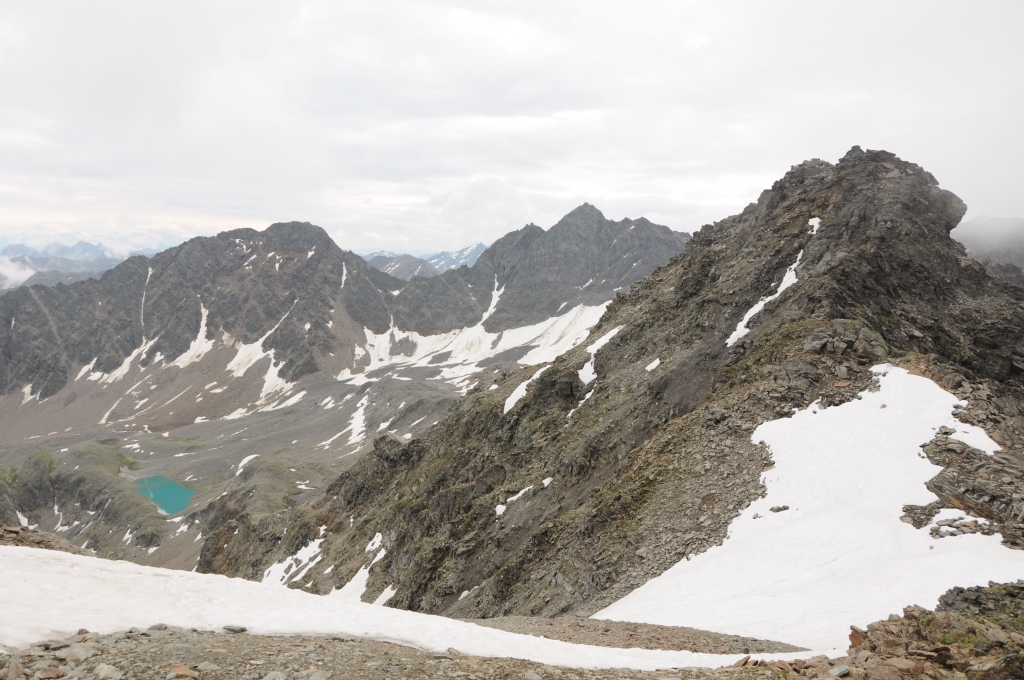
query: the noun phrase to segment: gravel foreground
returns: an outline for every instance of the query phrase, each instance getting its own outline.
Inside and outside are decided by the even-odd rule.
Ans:
[[[46,641],[0,658],[0,678],[96,678],[102,680],[171,680],[175,678],[257,680],[322,680],[348,678],[385,679],[396,678],[450,678],[510,680],[581,680],[601,678],[723,678],[748,679],[787,678],[788,669],[768,666],[755,666],[732,669],[683,669],[648,672],[615,669],[595,671],[555,667],[515,659],[466,656],[450,650],[445,655],[373,640],[297,636],[277,637],[188,630],[158,624],[155,628],[104,635],[84,632],[63,640]]]
[[[590,670],[556,667],[515,659],[466,656],[450,649],[441,654],[375,640],[316,636],[253,636],[240,630],[204,631],[162,625],[103,635],[82,630],[67,639],[45,641],[0,657],[0,679],[95,678],[101,680],[161,680],[188,679],[288,680],[450,678],[512,680],[589,680],[599,678],[715,679],[728,680],[790,680],[846,678],[850,680],[1017,680],[1024,678],[1024,580],[1014,584],[991,584],[987,587],[955,588],[943,595],[935,612],[914,605],[864,630],[852,626],[848,656],[829,660],[824,655],[805,660],[756,662],[744,657],[734,667],[669,669],[647,672],[620,669]],[[583,623],[573,619],[537,622],[515,616],[493,627],[537,634],[542,630],[570,642],[582,642],[595,637],[621,644],[623,637],[646,635],[645,647],[674,634],[675,644],[688,637],[699,644],[778,644],[685,629],[671,633],[633,624]]]
[[[802,648],[780,642],[717,633],[690,628],[570,617],[545,618],[541,617],[508,616],[485,619],[471,619],[472,623],[515,633],[539,636],[572,643],[623,648],[638,648],[656,650],[688,651],[712,654],[744,654],[777,653],[807,651]]]

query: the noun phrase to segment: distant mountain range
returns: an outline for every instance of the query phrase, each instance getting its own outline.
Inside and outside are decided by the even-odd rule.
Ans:
[[[487,247],[480,243],[453,252],[445,251],[426,256],[422,258],[407,254],[398,254],[387,251],[380,251],[368,254],[366,258],[370,265],[395,277],[407,281],[414,276],[431,277],[462,266],[472,267]]]
[[[115,259],[119,260],[112,250],[100,243],[92,244],[84,241],[80,241],[73,245],[69,246],[56,242],[50,244],[40,249],[33,248],[24,244],[11,244],[0,250],[0,255],[12,258],[22,256],[34,258],[64,258],[70,260],[83,260],[90,261]]]

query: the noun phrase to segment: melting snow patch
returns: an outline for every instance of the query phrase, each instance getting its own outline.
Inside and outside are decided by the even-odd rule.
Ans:
[[[119,380],[126,376],[134,360],[140,356],[144,356],[157,340],[159,336],[147,342],[144,337],[142,344],[129,355],[117,369],[106,375],[102,374],[97,378],[101,384],[110,384]],[[93,379],[91,374],[89,380]]]
[[[937,499],[924,485],[942,470],[917,454],[941,426],[964,427],[951,414],[961,402],[933,382],[885,364],[872,369],[879,375],[880,390],[861,393],[860,399],[814,412],[815,404],[788,417],[762,424],[753,434],[750,441],[767,443],[776,465],[764,474],[767,496],[752,502],[730,526],[727,541],[678,564],[597,614],[594,618],[690,627],[788,642],[818,649],[844,650],[850,624],[862,627],[912,603],[932,608],[947,588],[1017,580],[1024,575],[1024,553],[1002,547],[1000,536],[975,533],[934,539],[927,528],[919,530],[901,520],[904,504],[926,505]],[[791,510],[772,514],[770,507],[788,505]],[[970,433],[977,438],[987,437],[983,431]],[[994,441],[980,442],[994,450]]]
[[[567,420],[580,408],[581,408],[586,401],[593,395],[594,391],[592,388],[584,397],[579,404],[568,412],[566,416]]]
[[[236,477],[241,474],[243,469],[246,464],[260,455],[261,454],[252,454],[242,459],[238,465],[236,473]]]
[[[88,364],[82,367],[75,379],[76,381],[80,379],[88,373],[91,373],[94,367],[98,357],[94,357],[94,359]]]
[[[519,492],[513,496],[508,499],[507,502],[510,503],[518,500],[525,494],[534,488],[532,484],[523,489]]]
[[[261,583],[273,585],[286,585],[290,582],[297,582],[304,576],[306,572],[322,558],[321,549],[327,526],[321,526],[318,538],[299,550],[293,555],[273,565],[265,571]]]
[[[655,360],[645,367],[645,370],[649,372],[657,368],[661,363],[660,358]]]
[[[382,535],[379,531],[368,544],[363,552],[370,552],[376,550],[381,547],[382,541]]]
[[[546,488],[553,482],[553,478],[551,477],[547,477],[549,478],[545,478],[542,482],[544,488]]]
[[[498,517],[502,516],[507,509],[507,505],[500,504],[496,506],[495,510]]]
[[[365,411],[368,401],[368,395],[364,395],[364,397],[359,401],[350,421],[350,427],[351,433],[348,442],[349,445],[360,443],[365,437]]]
[[[539,376],[551,366],[545,366],[539,370],[531,377],[516,387],[504,403],[504,413],[508,413],[526,394],[529,385],[539,377]]]
[[[206,338],[207,332],[207,320],[209,311],[200,302],[201,312],[201,320],[199,330],[196,339],[191,342],[190,348],[169,365],[180,368],[184,368],[193,363],[200,361],[213,347],[214,341]]]
[[[751,331],[746,326],[752,318],[758,313],[763,310],[766,304],[777,298],[788,288],[797,282],[796,269],[801,260],[803,251],[801,250],[798,254],[796,261],[786,270],[784,277],[777,290],[771,295],[764,297],[755,304],[744,316],[726,342],[726,346],[731,346]]]
[[[461,385],[466,378],[479,371],[478,362],[509,349],[535,346],[517,362],[524,365],[536,365],[550,362],[563,353],[582,342],[589,334],[589,329],[598,322],[608,304],[589,306],[580,305],[563,314],[530,326],[508,329],[500,333],[490,333],[483,328],[483,324],[494,312],[503,291],[496,282],[489,307],[476,326],[458,329],[443,334],[424,336],[414,332],[400,330],[393,325],[382,334],[375,334],[370,329],[365,330],[365,347],[356,346],[353,351],[357,360],[366,355],[371,360],[360,374],[353,375],[352,369],[342,369],[336,379],[357,385],[372,381],[364,375],[385,366],[411,366],[441,368],[439,379]],[[391,346],[400,341],[408,341],[415,347],[411,355],[391,355]],[[448,359],[439,363],[433,360],[445,353]]]
[[[808,224],[811,228],[808,232],[812,235],[816,234],[819,228],[821,223],[821,219],[817,217],[809,219]]]
[[[596,353],[604,346],[621,330],[622,326],[618,326],[605,334],[585,350],[592,355],[590,359],[578,373],[581,380],[584,384],[588,384],[596,378],[595,363]]]

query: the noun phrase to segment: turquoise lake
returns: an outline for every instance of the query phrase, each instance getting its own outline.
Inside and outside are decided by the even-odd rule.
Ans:
[[[136,490],[156,505],[161,514],[171,515],[176,514],[186,509],[196,492],[169,478],[162,476],[155,476],[136,480]]]

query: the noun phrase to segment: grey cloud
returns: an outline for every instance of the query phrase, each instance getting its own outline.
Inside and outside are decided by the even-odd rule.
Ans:
[[[694,3],[526,2],[514,3],[413,2],[337,3],[10,4],[0,7],[0,235],[9,241],[98,240],[125,248],[160,245],[237,226],[263,227],[275,220],[302,219],[325,226],[344,248],[434,251],[492,239],[530,220],[546,227],[584,199],[616,218],[642,215],[688,231],[740,209],[792,164],[813,156],[835,161],[853,144],[890,150],[922,164],[967,202],[973,214],[1024,215],[1019,158],[1024,148],[1016,118],[1024,103],[1019,67],[1024,51],[1016,32],[1024,13],[1019,3],[867,2],[852,5],[794,2]]]

